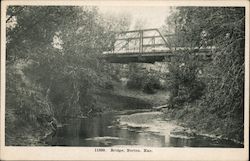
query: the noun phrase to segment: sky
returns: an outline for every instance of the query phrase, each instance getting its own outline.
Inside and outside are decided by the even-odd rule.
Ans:
[[[170,13],[170,7],[164,6],[97,6],[99,7],[99,11],[105,14],[112,14],[116,15],[123,14],[127,14],[131,16],[132,18],[132,22],[130,30],[131,29],[135,29],[133,28],[136,21],[139,20],[145,21],[144,27],[147,28],[160,28],[164,23],[166,18]]]

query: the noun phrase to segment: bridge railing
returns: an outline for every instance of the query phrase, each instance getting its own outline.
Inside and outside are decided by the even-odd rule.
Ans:
[[[140,30],[126,31],[118,33],[116,35],[115,41],[112,48],[114,49],[111,51],[106,52],[109,53],[128,53],[126,52],[133,53],[143,53],[151,51],[158,49],[159,50],[160,49],[169,50],[169,48],[167,46],[167,42],[163,35],[160,33],[158,29],[148,29],[144,30]]]
[[[210,51],[213,47],[212,46],[204,47],[200,46],[194,47],[195,44],[190,44],[191,41],[190,41],[186,38],[191,36],[189,35],[180,35],[175,34],[163,35],[159,30],[154,28],[154,29],[135,30],[131,31],[124,31],[116,34],[115,39],[115,40],[112,45],[112,50],[104,52],[104,54],[120,54],[133,53],[140,54],[163,52],[169,52],[179,50],[186,50],[184,49],[191,50],[205,50],[209,49]]]

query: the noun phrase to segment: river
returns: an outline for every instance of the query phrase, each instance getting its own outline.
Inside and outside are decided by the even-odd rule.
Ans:
[[[215,138],[202,135],[192,135],[184,133],[178,131],[185,129],[177,125],[174,121],[166,120],[161,112],[157,112],[138,110],[132,111],[128,111],[114,112],[109,112],[86,118],[66,118],[61,122],[65,125],[58,129],[56,136],[53,139],[51,144],[55,146],[71,146],[94,147],[127,146],[161,147],[242,147],[242,145],[229,140]]]

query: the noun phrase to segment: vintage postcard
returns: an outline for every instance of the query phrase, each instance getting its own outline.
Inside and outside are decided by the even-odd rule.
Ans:
[[[0,160],[7,160],[249,160],[249,139],[249,1],[122,1],[6,1],[1,1],[1,145]]]

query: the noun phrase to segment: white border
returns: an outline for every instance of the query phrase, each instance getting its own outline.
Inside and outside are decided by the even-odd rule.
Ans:
[[[55,0],[51,1],[5,1],[1,2],[1,134],[0,132],[1,140],[0,160],[73,160],[230,160],[234,161],[239,160],[248,160],[249,138],[249,65],[249,1],[231,0],[232,1],[142,1],[144,0],[136,1],[64,1],[58,1]],[[171,148],[149,148],[154,152],[148,153],[123,153],[107,152],[103,153],[99,152],[94,152],[94,148],[84,147],[26,147],[4,146],[5,120],[5,79],[5,66],[6,36],[5,28],[6,6],[8,5],[84,5],[92,5],[115,6],[241,6],[246,7],[246,20],[245,65],[245,121],[244,132],[245,139],[244,144],[244,148]],[[105,148],[108,152],[110,148]]]

